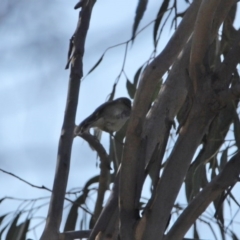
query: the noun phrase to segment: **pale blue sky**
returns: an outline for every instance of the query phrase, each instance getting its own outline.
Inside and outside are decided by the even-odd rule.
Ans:
[[[51,188],[55,171],[57,147],[64,113],[68,82],[69,71],[64,69],[66,63],[69,40],[75,29],[78,17],[78,11],[72,10],[77,1],[48,1],[44,0],[40,1],[20,0],[9,9],[0,10],[0,30],[1,42],[0,51],[1,55],[0,62],[0,102],[1,108],[0,131],[1,144],[0,151],[0,168],[13,173],[34,184]],[[87,38],[84,60],[84,74],[96,63],[104,51],[108,47],[128,40],[131,36],[133,20],[136,6],[138,1],[116,0],[98,0],[95,5]],[[121,69],[125,46],[121,46],[108,51],[99,67],[82,82],[77,117],[77,123],[90,114],[94,109],[105,101],[107,96],[111,91],[114,82]],[[74,141],[68,188],[81,187],[92,176],[96,175],[100,171],[96,166],[96,154],[90,150],[87,144],[81,138]],[[128,78],[132,80],[136,71],[149,57],[152,51],[153,42],[152,40],[153,24],[138,36],[133,45],[129,49],[125,69]],[[0,197],[11,196],[18,198],[34,198],[50,195],[46,191],[32,188],[12,177],[0,172],[0,186],[1,190]],[[159,1],[152,0],[147,7],[147,11],[141,23],[140,28],[144,26],[154,19],[159,7]],[[6,200],[0,206],[0,215],[10,211],[15,211],[20,202]],[[165,45],[172,33],[168,24],[162,35],[158,50],[160,51]],[[120,80],[117,88],[116,97],[127,96],[125,86],[126,82],[124,75]],[[36,216],[46,216],[47,208],[43,208]],[[108,135],[103,134],[103,142],[107,147]],[[37,230],[38,239],[42,230],[42,225]],[[27,237],[35,239],[35,235],[31,232]],[[182,192],[181,199],[186,198]],[[203,232],[203,238],[207,239]],[[185,5],[185,1],[180,2]]]

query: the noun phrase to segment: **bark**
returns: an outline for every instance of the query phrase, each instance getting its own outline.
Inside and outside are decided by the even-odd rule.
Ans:
[[[213,119],[219,111],[220,103],[213,107],[212,97],[217,104],[220,99],[216,97],[216,93],[213,91],[229,84],[229,79],[236,62],[239,61],[239,57],[226,57],[222,66],[217,72],[221,79],[220,85],[214,85],[214,90],[210,86],[211,73],[205,71],[202,65],[210,44],[216,36],[218,28],[228,12],[231,6],[236,1],[196,0],[190,6],[178,28],[163,51],[144,70],[137,90],[126,136],[126,142],[124,147],[121,172],[117,174],[113,190],[108,202],[100,216],[104,194],[107,188],[107,176],[109,172],[109,157],[103,148],[97,146],[96,149],[99,153],[101,160],[100,187],[94,217],[99,217],[92,231],[89,239],[100,239],[107,233],[111,234],[116,225],[118,214],[117,202],[119,197],[120,221],[120,233],[121,239],[128,240],[134,239],[134,228],[137,226],[136,239],[156,239],[156,235],[162,240],[167,221],[173,205],[195,151],[201,142],[204,134],[208,129]],[[59,142],[58,161],[49,211],[46,225],[41,240],[51,239],[56,240],[81,236],[77,234],[89,234],[89,232],[83,232],[59,233],[70,162],[73,132],[75,125],[75,120],[82,69],[82,59],[84,52],[84,46],[93,4],[93,1],[83,1],[82,10],[71,48],[73,52],[70,58],[71,68],[68,96],[61,137]],[[145,171],[156,149],[163,154],[169,132],[169,127],[191,90],[193,81],[194,95],[192,102],[192,106],[186,122],[183,126],[176,144],[169,158],[162,175],[161,181],[158,181],[152,198],[149,203],[143,217],[137,225],[137,211],[142,186],[146,176]],[[147,114],[157,82],[175,61],[175,63],[166,82],[162,87],[158,97],[151,110]],[[182,238],[190,223],[188,221],[179,234]],[[195,23],[195,28],[192,42],[188,42],[192,32]],[[240,52],[239,39],[234,50]],[[186,73],[186,67],[190,66],[190,79]],[[176,58],[187,43],[184,51],[176,62]],[[155,171],[156,181],[159,172],[159,166]],[[202,212],[208,202],[205,202],[200,208]],[[158,161],[164,156],[160,154]],[[217,196],[215,191],[211,197]],[[224,75],[225,81],[221,80]],[[189,66],[189,56],[191,57]],[[171,234],[175,234],[174,230]]]
[[[121,164],[115,179],[113,188],[110,196],[97,221],[90,235],[89,240],[95,240],[95,238],[98,234],[100,232],[105,232],[109,224],[112,217],[117,209],[118,204],[119,188],[119,179],[121,168]]]
[[[212,28],[214,17],[215,12],[218,6],[219,2],[218,0],[203,0],[199,9],[195,25],[195,27],[193,35],[192,47],[190,59],[190,76],[194,83],[193,83],[195,91],[196,91],[197,84],[196,73],[196,66],[202,64],[204,58],[209,47],[210,43],[210,37],[212,33],[213,28]],[[217,30],[216,28],[215,31]]]
[[[63,240],[72,240],[78,238],[88,238],[90,234],[90,230],[84,230],[80,231],[68,231],[61,234],[60,239]]]
[[[94,210],[93,215],[90,222],[90,228],[92,228],[96,222],[102,210],[104,197],[105,193],[109,186],[110,180],[110,168],[111,170],[110,164],[110,160],[109,156],[106,151],[102,145],[96,137],[90,134],[86,133],[81,133],[81,137],[86,140],[93,149],[96,150],[101,162],[100,167],[99,183],[97,197]]]
[[[185,234],[198,217],[209,205],[215,199],[220,195],[222,191],[228,189],[228,187],[232,186],[239,181],[240,167],[240,153],[238,152],[226,165],[221,173],[210,182],[192,201],[189,205],[183,212],[174,224],[173,226],[164,239],[165,240],[181,240]]]
[[[82,57],[83,59],[85,41],[88,29],[93,5],[93,1],[85,1],[81,10],[78,24],[76,31],[74,35],[73,44],[74,45],[72,58],[71,63],[71,68],[68,93],[66,106],[62,129],[58,149],[58,153],[56,170],[55,177],[53,185],[53,191],[50,202],[48,214],[44,231],[40,239],[43,240],[59,240],[60,238],[59,228],[61,223],[64,201],[68,178],[71,155],[71,151],[73,139],[73,133],[75,125],[75,118],[77,109],[78,99],[80,84],[80,80],[83,74],[82,69]]]
[[[120,198],[119,202],[120,208],[120,228],[121,238],[125,240],[133,240],[133,228],[136,218],[135,206],[136,198],[137,170],[138,155],[141,145],[141,136],[144,120],[148,110],[149,105],[150,105],[153,93],[158,82],[174,61],[176,57],[182,49],[189,37],[192,31],[198,7],[201,1],[199,0],[195,0],[189,8],[177,30],[161,54],[148,65],[144,71],[141,78],[138,89],[135,96],[132,113],[129,122],[126,138],[125,148],[124,149],[122,163],[122,169],[120,179]],[[152,150],[153,153],[155,147]]]
[[[185,176],[192,158],[196,149],[202,140],[203,134],[207,131],[210,124],[219,109],[213,109],[214,107],[209,108],[213,103],[214,98],[217,102],[217,97],[210,85],[211,83],[211,73],[208,74],[203,68],[195,66],[197,70],[195,78],[199,84],[199,89],[193,97],[193,105],[189,116],[187,122],[181,130],[180,135],[170,156],[159,183],[155,200],[152,208],[148,209],[140,222],[139,230],[146,227],[143,239],[155,239],[155,236],[159,236],[159,239],[162,239],[165,228],[173,205],[177,195]],[[215,16],[219,18],[215,20],[219,25],[215,24],[213,26],[211,39],[213,39],[216,34],[218,27],[225,18],[228,12],[224,10],[221,14],[218,10]],[[158,119],[155,123],[158,124],[158,122],[164,123],[163,119],[165,118],[164,111],[166,109],[164,104],[159,104],[161,107],[154,117],[156,118],[157,114],[163,117]],[[165,95],[171,99],[168,102],[174,101],[174,99],[168,96],[177,96],[169,89],[169,93]],[[156,124],[152,124],[152,131],[158,132],[154,128]],[[172,88],[174,89],[176,85],[172,84]],[[159,93],[164,94],[165,89]],[[162,99],[159,103],[164,101]],[[231,5],[228,8],[229,11]],[[177,80],[175,80],[175,81],[177,85]]]
[[[143,218],[146,218],[146,227],[143,239],[151,240],[158,236],[161,240],[172,208],[187,171],[190,163],[194,154],[210,124],[214,116],[209,107],[209,99],[211,99],[211,90],[207,93],[203,94],[199,94],[194,102],[186,125],[182,128],[177,141],[165,167],[156,191],[156,197],[152,206],[146,213]]]

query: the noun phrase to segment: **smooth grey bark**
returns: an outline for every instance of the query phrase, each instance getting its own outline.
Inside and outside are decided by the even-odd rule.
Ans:
[[[240,167],[240,154],[239,152],[231,158],[224,168],[222,172],[209,183],[191,202],[188,206],[182,213],[164,239],[165,240],[181,240],[182,238],[194,222],[198,217],[221,192],[225,190],[229,187],[234,185],[235,183],[239,181]]]
[[[121,164],[118,171],[118,172],[116,175],[112,191],[110,196],[98,219],[94,227],[91,232],[89,239],[90,240],[94,240],[96,236],[97,236],[99,232],[103,232],[103,234],[106,230],[112,217],[117,209],[118,204],[119,188],[119,179],[121,168]]]
[[[139,229],[142,229],[146,227],[144,234],[144,239],[155,239],[155,236],[159,236],[159,240],[162,238],[169,215],[178,192],[185,176],[191,160],[196,149],[200,143],[203,136],[203,133],[207,131],[209,125],[214,117],[212,113],[212,109],[208,108],[211,103],[212,99],[215,95],[211,88],[209,88],[207,81],[211,80],[206,72],[201,72],[199,68],[197,74],[200,89],[202,89],[195,94],[192,110],[191,108],[192,113],[188,116],[188,122],[182,129],[178,140],[168,160],[168,162],[163,172],[158,188],[154,204],[143,217],[140,222]],[[220,24],[224,19],[228,12],[223,10],[221,14],[218,12],[216,21],[219,25],[213,23],[213,30],[210,34],[214,35],[209,38],[212,39],[216,32]],[[163,114],[165,109],[172,109],[165,106],[167,104],[160,104],[162,108],[159,114],[164,120],[165,116]],[[165,96],[177,96],[170,92]],[[174,102],[174,98],[169,100],[169,103]],[[170,89],[175,87],[173,83]],[[205,112],[205,116],[201,115]],[[153,123],[152,126],[156,127]],[[231,5],[228,8],[229,11]],[[156,123],[160,121],[160,118]],[[192,119],[189,118],[191,115]],[[160,103],[164,100],[161,100]],[[201,129],[201,131],[197,130]],[[166,85],[167,87],[167,80]]]
[[[59,230],[62,218],[62,214],[66,189],[68,180],[70,161],[71,157],[71,153],[73,138],[73,133],[75,126],[75,118],[77,109],[79,92],[80,84],[80,80],[83,74],[82,65],[82,57],[83,59],[85,41],[88,29],[91,16],[91,13],[94,1],[90,0],[91,1],[84,1],[81,12],[80,13],[78,25],[74,35],[73,42],[73,49],[71,63],[71,69],[68,89],[68,93],[66,106],[62,129],[60,138],[59,142],[57,158],[57,163],[51,198],[46,224],[42,235],[40,239],[43,240],[60,240],[60,234]]]
[[[152,96],[159,80],[172,64],[179,53],[183,48],[191,33],[193,28],[196,16],[197,10],[202,0],[195,0],[191,5],[184,17],[178,28],[163,51],[146,67],[142,75],[135,97],[131,116],[129,122],[126,138],[125,148],[124,149],[122,163],[122,169],[120,179],[120,197],[119,201],[120,211],[120,234],[122,239],[127,240],[133,240],[134,230],[133,226],[136,219],[135,205],[136,199],[137,169],[138,159],[138,155],[141,145],[141,138],[142,130],[146,114],[147,114],[148,108],[151,102]],[[151,152],[154,153],[155,145]]]

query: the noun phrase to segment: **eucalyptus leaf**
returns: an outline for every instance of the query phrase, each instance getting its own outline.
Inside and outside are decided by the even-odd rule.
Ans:
[[[239,150],[240,148],[240,126],[239,115],[238,117],[237,112],[234,117],[234,135],[237,147],[238,147]]]
[[[95,70],[95,68],[101,63],[102,59],[103,61],[104,53],[100,58],[88,72],[86,76],[88,75]]]
[[[133,83],[136,88],[139,80],[139,77],[143,67],[143,64],[137,71],[135,74]]]
[[[139,0],[136,10],[135,20],[134,21],[132,35],[132,40],[134,40],[136,33],[136,31],[143,16],[147,6],[148,0]]]
[[[158,29],[159,27],[164,14],[166,11],[169,5],[170,0],[164,0],[160,7],[159,11],[158,12],[154,26],[153,34],[154,46],[155,48],[157,44],[157,35]]]
[[[17,240],[25,240],[26,238],[26,237],[30,223],[31,220],[29,219],[25,219],[27,220],[19,225],[18,226],[19,232],[18,230]]]
[[[131,99],[133,99],[136,91],[136,88],[133,83],[132,83],[127,79],[126,83],[126,87],[129,95]]]
[[[220,160],[220,170],[224,170],[223,169],[227,162],[228,154],[228,148],[226,148],[222,153]]]
[[[85,204],[86,200],[86,199],[88,195],[89,190],[85,190],[74,202],[74,203],[71,207],[64,227],[64,231],[76,230],[75,229],[78,216],[79,205]]]
[[[12,222],[12,223],[9,228],[6,236],[6,240],[16,240],[19,230],[18,226],[17,228],[17,223],[19,218],[21,214],[22,213],[20,213],[16,215]]]

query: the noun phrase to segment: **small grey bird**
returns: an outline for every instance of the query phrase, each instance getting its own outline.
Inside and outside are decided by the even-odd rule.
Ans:
[[[88,117],[79,124],[75,129],[75,135],[78,135],[84,132],[88,132],[90,128],[95,127],[96,127],[106,132],[112,133],[117,131],[121,129],[130,116],[131,110],[131,103],[130,99],[123,97],[113,100],[114,101],[109,101],[101,105]]]

